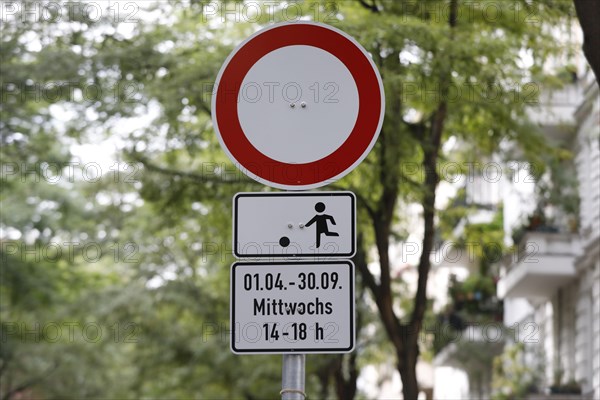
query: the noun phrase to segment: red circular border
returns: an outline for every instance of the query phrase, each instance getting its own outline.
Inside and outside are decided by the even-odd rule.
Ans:
[[[381,113],[381,96],[379,80],[366,55],[350,40],[337,32],[318,25],[300,23],[287,25],[267,30],[245,43],[229,61],[219,80],[216,95],[215,110],[219,133],[224,144],[234,159],[251,173],[269,182],[282,185],[301,186],[318,184],[341,174],[353,165],[367,150],[377,130]],[[348,68],[356,83],[359,95],[359,110],[355,126],[346,141],[336,150],[322,159],[307,163],[299,164],[282,163],[267,156],[254,147],[242,130],[237,113],[238,95],[244,78],[252,66],[265,55],[279,48],[293,45],[305,45],[317,47],[334,55]]]

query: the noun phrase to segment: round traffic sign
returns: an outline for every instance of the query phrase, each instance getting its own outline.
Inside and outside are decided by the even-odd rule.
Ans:
[[[238,168],[251,178],[269,186],[290,190],[303,190],[319,187],[334,182],[347,174],[365,158],[375,143],[382,125],[385,109],[385,101],[383,85],[376,67],[366,50],[351,37],[338,29],[321,23],[295,22],[277,24],[257,32],[249,37],[230,54],[219,71],[212,100],[212,120],[222,148]]]

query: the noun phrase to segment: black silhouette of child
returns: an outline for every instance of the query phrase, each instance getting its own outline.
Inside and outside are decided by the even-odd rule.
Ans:
[[[305,226],[308,227],[316,222],[316,247],[319,248],[321,241],[321,234],[325,234],[327,236],[339,236],[339,233],[329,231],[328,226],[328,220],[330,220],[333,225],[337,225],[333,217],[329,215],[325,214],[317,214],[308,222],[307,222]],[[317,202],[314,208],[319,213],[324,212],[326,207],[323,202]]]

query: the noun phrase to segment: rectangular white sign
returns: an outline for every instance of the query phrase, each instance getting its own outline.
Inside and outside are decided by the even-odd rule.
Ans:
[[[230,303],[231,341],[232,352],[240,354],[247,353],[261,354],[266,353],[344,353],[353,351],[355,339],[354,264],[350,261],[339,261],[305,262],[233,263],[231,270],[231,299]]]
[[[233,243],[234,255],[239,258],[324,257],[348,258],[354,256],[356,249],[356,198],[352,192],[340,192],[260,193],[238,193],[233,198]]]

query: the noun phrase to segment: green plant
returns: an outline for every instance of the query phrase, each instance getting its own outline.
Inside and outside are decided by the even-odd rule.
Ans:
[[[566,221],[560,221],[556,219],[556,215],[552,218],[547,218],[546,211],[547,206],[551,206],[555,208],[555,214],[561,214],[565,217],[567,221],[578,220],[579,214],[580,202],[577,181],[572,160],[573,156],[571,152],[561,149],[558,155],[548,160],[547,165],[547,174],[546,179],[540,179],[536,189],[538,200],[538,206],[536,212],[541,213],[545,219],[544,225],[549,226]]]
[[[490,319],[490,314],[495,315],[501,308],[501,304],[495,296],[495,283],[493,277],[479,274],[471,274],[463,283],[452,279],[449,288],[449,294],[452,301],[453,310],[460,313],[466,320]]]
[[[518,343],[506,348],[502,354],[494,359],[493,363],[492,384],[492,398],[496,400],[505,400],[520,399],[524,397],[529,393],[534,393],[538,391],[539,384],[541,380],[541,365],[539,357],[536,361],[539,365],[533,365],[530,363],[525,363],[526,351],[526,346],[522,343]]]

